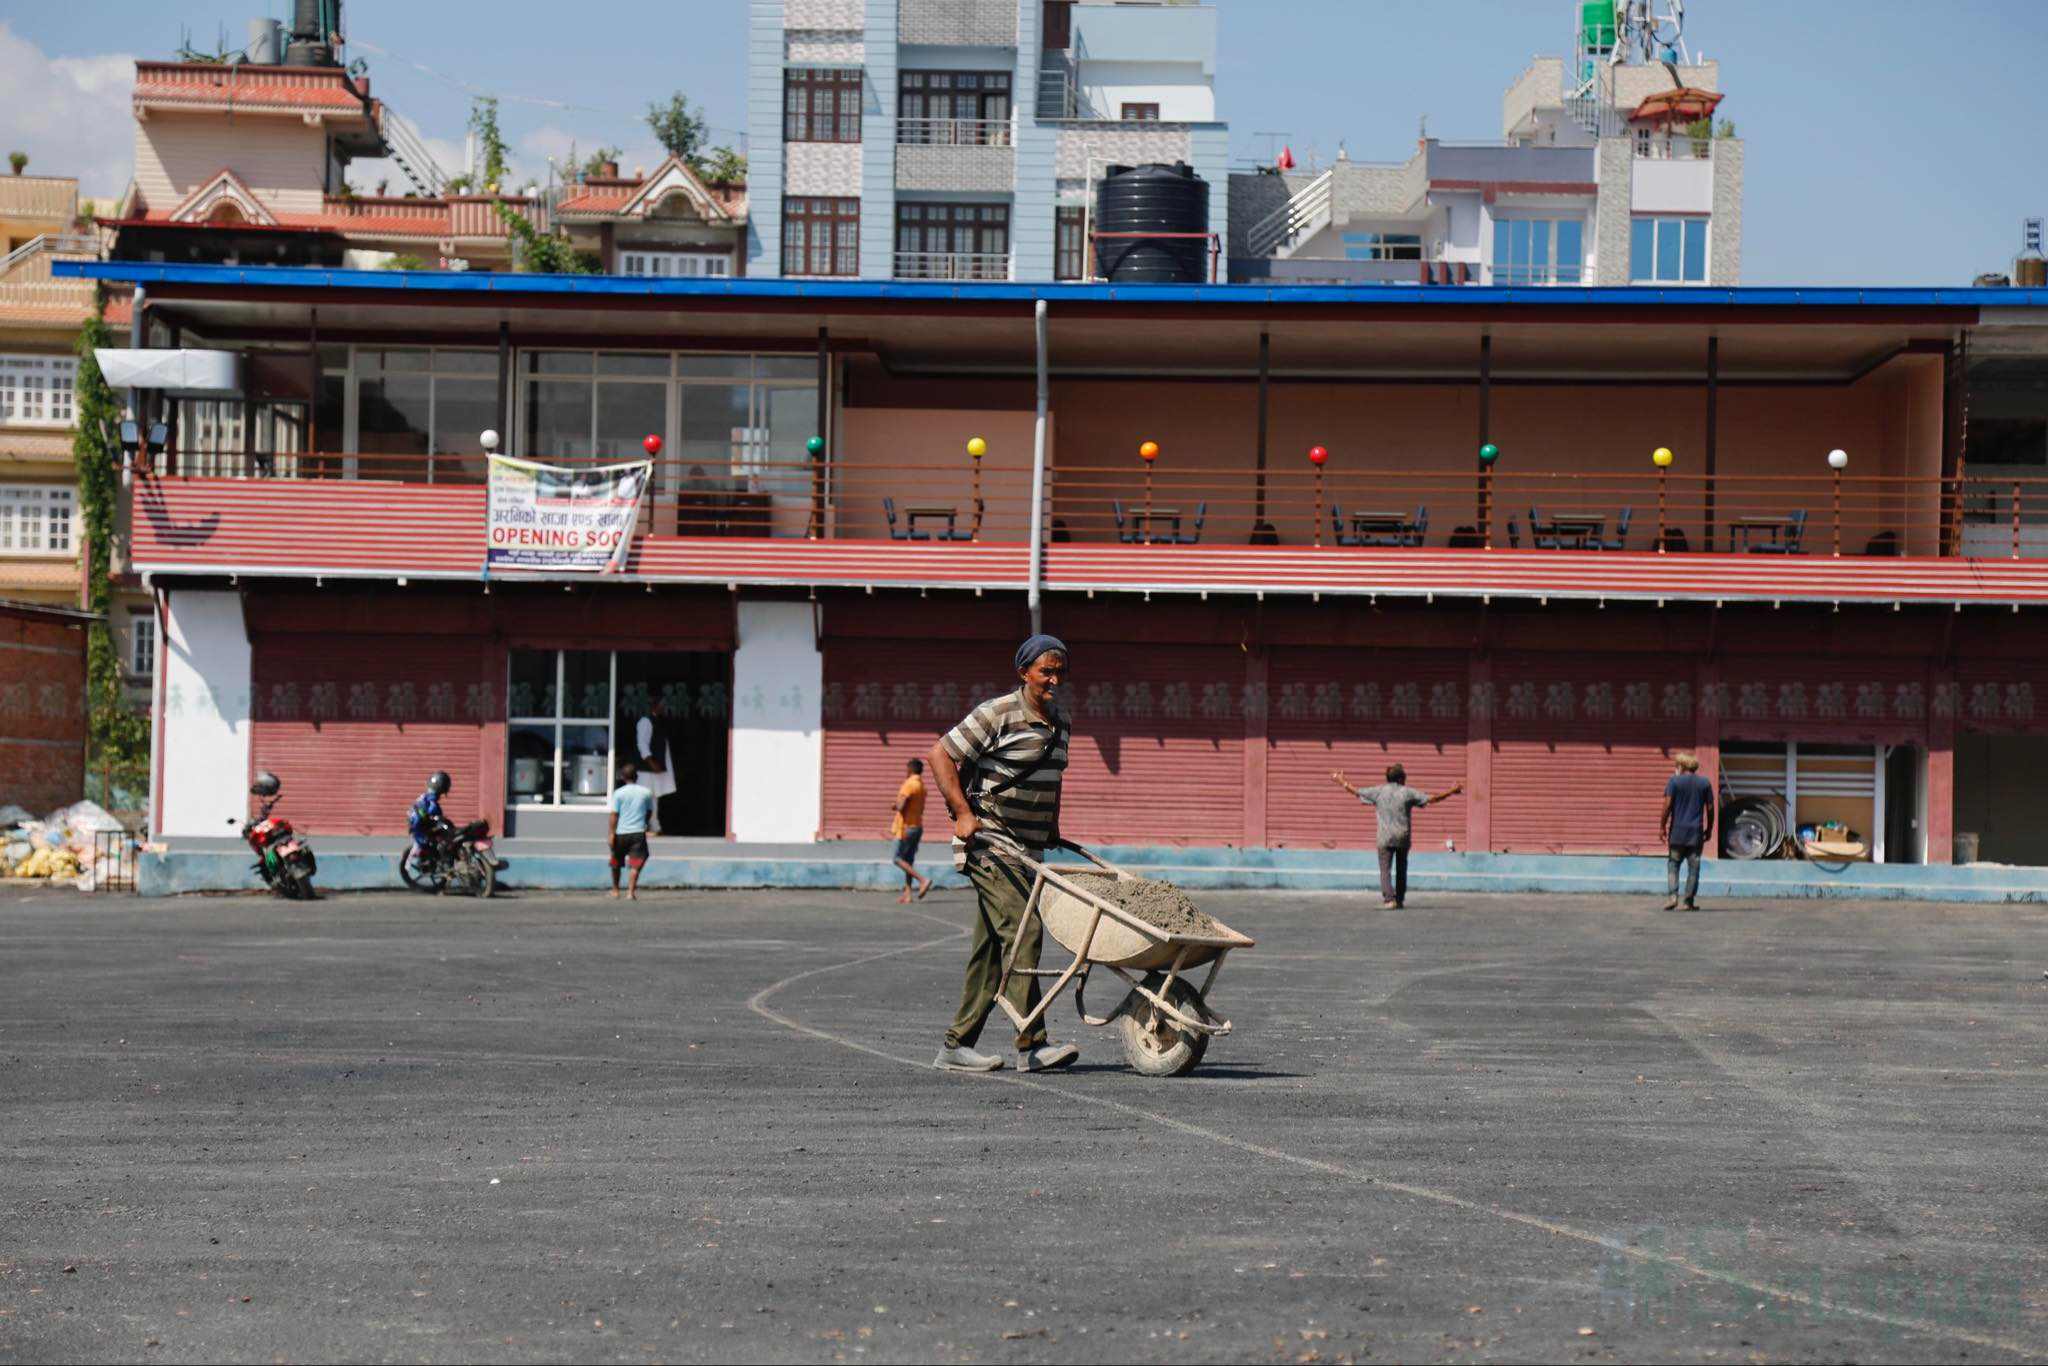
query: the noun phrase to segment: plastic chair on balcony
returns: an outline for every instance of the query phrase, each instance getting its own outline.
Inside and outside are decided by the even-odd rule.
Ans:
[[[939,539],[955,542],[971,542],[977,538],[985,517],[985,500],[977,498],[974,505],[974,512],[970,527],[966,529],[951,528],[939,534]]]
[[[1369,538],[1346,530],[1344,515],[1340,504],[1333,502],[1331,506],[1334,538],[1337,545],[1347,547],[1359,547],[1374,543]]]
[[[1514,549],[1519,549],[1520,543],[1520,537],[1515,518],[1511,514],[1506,517],[1505,525],[1509,548]]]
[[[897,513],[892,497],[884,497],[883,501],[887,518],[890,538],[894,540],[926,540],[931,538],[929,533],[907,528],[899,529]]]
[[[1789,523],[1780,538],[1752,545],[1751,549],[1756,553],[1793,554],[1801,553],[1801,543],[1807,512],[1802,508],[1790,513]]]
[[[1633,509],[1625,506],[1620,513],[1613,538],[1597,540],[1595,544],[1600,550],[1621,551],[1625,549],[1628,531]]]
[[[1424,544],[1428,523],[1426,505],[1419,505],[1414,520],[1398,539],[1397,544],[1413,547],[1420,547]]]
[[[1542,549],[1563,549],[1563,541],[1557,534],[1554,526],[1546,527],[1536,506],[1532,505],[1529,510],[1530,529],[1533,548]]]
[[[1192,531],[1183,533],[1176,533],[1159,539],[1175,544],[1190,545],[1199,543],[1203,524],[1206,514],[1206,501],[1202,501],[1198,506],[1194,517]]]
[[[1130,544],[1138,543],[1142,537],[1141,531],[1127,528],[1126,516],[1120,500],[1111,500],[1118,540],[1123,543]]]

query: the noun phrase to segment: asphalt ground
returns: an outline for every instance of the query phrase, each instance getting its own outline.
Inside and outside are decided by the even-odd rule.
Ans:
[[[248,897],[148,901],[0,892],[0,1360],[688,1361],[1999,1360],[2048,1356],[2048,1217],[2041,1192],[2048,908],[1776,900],[1673,915],[1622,899],[1418,896],[1400,913],[1361,897],[1205,893],[1203,906],[1260,941],[1225,968],[1212,1003],[1238,1025],[1190,1078],[1148,1081],[1124,1067],[1117,1038],[1056,1007],[1054,1035],[1082,1045],[1082,1064],[1052,1077],[945,1075],[927,1067],[958,990],[969,902],[943,893],[907,911],[874,893],[666,894],[630,906],[590,896],[514,895],[492,903],[343,895],[305,907]]]

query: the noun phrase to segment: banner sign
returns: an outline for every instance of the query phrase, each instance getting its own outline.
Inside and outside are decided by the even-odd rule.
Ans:
[[[489,455],[486,572],[498,569],[615,572],[625,567],[641,502],[651,480],[652,461],[567,468],[495,455]]]

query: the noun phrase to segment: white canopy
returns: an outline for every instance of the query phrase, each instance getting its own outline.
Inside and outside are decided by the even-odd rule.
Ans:
[[[234,397],[241,393],[241,354],[228,351],[185,349],[126,349],[104,348],[94,352],[106,381],[114,388],[159,389],[178,397]]]

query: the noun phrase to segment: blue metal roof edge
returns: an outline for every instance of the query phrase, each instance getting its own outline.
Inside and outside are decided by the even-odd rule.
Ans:
[[[123,261],[55,261],[52,275],[148,285],[158,283],[393,290],[444,293],[566,294],[687,299],[917,300],[1038,301],[1441,305],[1524,304],[1551,306],[1646,306],[1672,304],[1744,306],[2048,307],[2048,289],[1996,288],[1585,287],[1557,287],[1213,284],[1173,285],[769,279],[685,280],[632,277],[486,272],[398,271],[279,266],[178,265]]]

